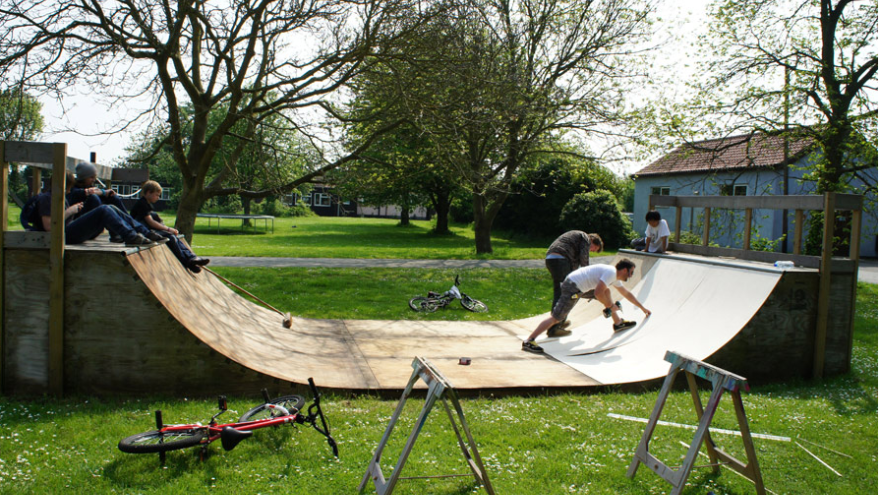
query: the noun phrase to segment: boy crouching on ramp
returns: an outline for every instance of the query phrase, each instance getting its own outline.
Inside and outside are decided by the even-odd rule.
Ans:
[[[619,331],[634,327],[636,322],[622,320],[617,313],[619,309],[611,297],[610,286],[614,286],[621,295],[649,316],[651,312],[641,304],[633,294],[623,287],[622,283],[632,277],[635,266],[633,262],[627,259],[622,259],[613,267],[609,265],[593,265],[580,268],[570,273],[565,279],[561,285],[562,294],[552,311],[551,316],[539,323],[537,327],[522,344],[522,349],[527,352],[540,353],[545,352],[535,341],[536,337],[560,321],[564,321],[577,302],[581,298],[595,298],[603,304],[606,312],[610,311],[614,322],[613,327],[614,331]]]

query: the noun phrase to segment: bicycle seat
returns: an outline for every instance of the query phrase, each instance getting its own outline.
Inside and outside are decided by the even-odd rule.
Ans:
[[[233,449],[243,440],[253,435],[253,431],[241,431],[229,426],[225,426],[221,432],[221,442],[224,450],[229,451]]]
[[[428,293],[428,297],[440,297],[442,294],[436,292],[430,291]]]

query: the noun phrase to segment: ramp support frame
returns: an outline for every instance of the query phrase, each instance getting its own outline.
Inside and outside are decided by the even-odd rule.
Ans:
[[[746,379],[705,363],[668,350],[664,359],[672,364],[660,392],[654,408],[626,475],[632,480],[641,462],[674,486],[671,495],[680,494],[697,457],[701,442],[705,444],[714,472],[718,472],[719,461],[724,463],[753,482],[759,495],[766,493],[741,396],[740,390],[749,390]],[[671,468],[649,453],[649,443],[675,379],[679,372],[685,372],[699,423],[697,430],[681,467],[676,470]],[[728,391],[732,398],[749,464],[738,460],[717,447],[711,438],[709,428],[724,391]],[[711,382],[713,386],[705,411],[702,405],[695,377],[699,377]]]
[[[462,476],[469,476],[465,474],[409,477],[404,478],[400,475],[417,438],[425,423],[430,412],[438,399],[442,402],[453,428],[460,448],[475,480],[482,485],[490,495],[495,494],[471,433],[467,425],[457,392],[450,382],[426,358],[416,356],[412,362],[413,372],[394,413],[358,488],[360,494],[364,493],[368,482],[372,480],[378,495],[391,494],[399,479],[432,478]],[[382,454],[413,387],[420,378],[428,387],[425,403],[390,477],[386,480],[381,470],[381,460]],[[450,407],[450,403],[455,410],[460,426],[458,425]],[[467,445],[462,437],[461,431],[465,433]]]

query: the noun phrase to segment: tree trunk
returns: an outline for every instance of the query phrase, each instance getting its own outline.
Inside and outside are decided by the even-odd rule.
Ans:
[[[196,217],[204,201],[202,197],[201,190],[197,189],[196,190],[188,188],[184,185],[181,195],[176,217],[175,227],[180,233],[184,235],[187,242],[191,245]]]
[[[451,205],[450,194],[438,194],[432,196],[432,201],[437,217],[436,225],[433,231],[438,234],[449,234],[449,212]]]
[[[251,215],[251,199],[248,197],[241,197],[243,208],[243,215]],[[250,226],[250,220],[247,219],[243,219],[243,226]]]
[[[409,206],[402,206],[400,216],[400,226],[410,226],[410,210]]]
[[[494,218],[489,218],[487,206],[487,200],[485,196],[475,193],[473,196],[474,222],[475,241],[476,251],[477,254],[492,253],[491,238],[491,228]]]

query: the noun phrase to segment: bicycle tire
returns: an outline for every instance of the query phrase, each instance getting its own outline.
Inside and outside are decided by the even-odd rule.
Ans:
[[[431,298],[423,296],[418,296],[413,298],[408,302],[411,309],[418,312],[431,313],[436,312],[440,306],[436,298]]]
[[[286,409],[292,414],[301,411],[305,403],[303,396],[293,395],[289,395],[271,399],[270,404],[280,405]],[[275,416],[273,409],[265,407],[267,404],[261,404],[242,414],[239,422],[253,421],[263,419],[269,419]]]
[[[473,312],[482,313],[488,312],[488,307],[482,302],[465,295],[464,294],[461,300],[461,305],[466,309]]]
[[[157,430],[154,430],[130,436],[120,441],[118,445],[119,450],[128,453],[138,454],[145,453],[159,453],[191,447],[199,444],[205,436],[205,427],[195,427],[193,428],[171,432],[161,433]]]

